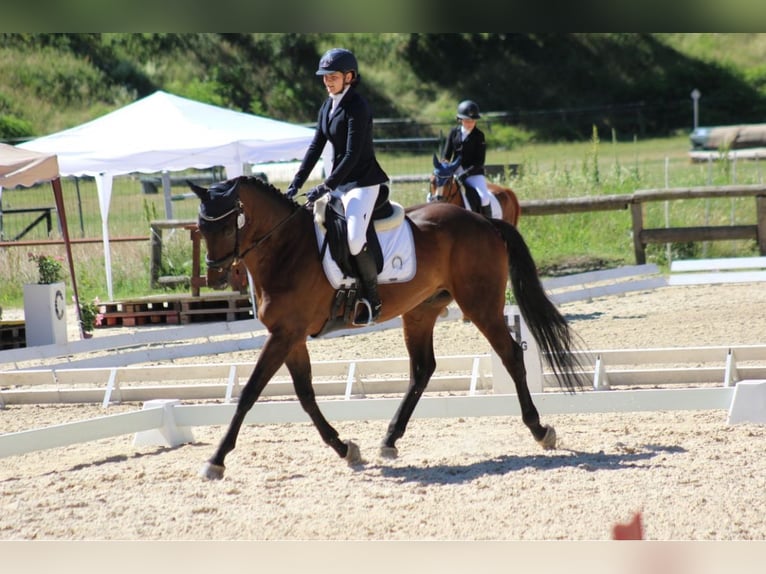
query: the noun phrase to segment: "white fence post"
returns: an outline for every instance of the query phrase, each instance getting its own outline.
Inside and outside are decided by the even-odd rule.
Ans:
[[[234,393],[239,391],[239,379],[237,373],[237,369],[236,365],[231,365],[229,371],[228,379],[227,384],[225,396],[225,402],[230,403],[234,401]]]

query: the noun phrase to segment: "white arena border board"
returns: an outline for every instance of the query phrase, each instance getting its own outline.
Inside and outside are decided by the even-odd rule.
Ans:
[[[61,345],[48,345],[0,351],[0,371],[37,368],[19,365],[38,361],[57,362],[56,366],[66,366],[70,368],[94,368],[127,366],[133,364],[260,349],[266,341],[267,333],[264,325],[255,318],[230,322],[215,322],[177,327],[157,327],[129,334],[113,335],[72,342]],[[331,338],[402,327],[401,318],[396,318],[371,326],[333,332],[322,338]],[[439,317],[439,321],[459,319],[462,315],[456,307],[449,307],[446,316]],[[109,355],[87,358],[75,358],[99,351],[112,351]],[[204,343],[190,343],[197,339],[204,339]],[[226,337],[226,340],[213,340],[217,337]]]
[[[167,360],[239,351],[260,349],[266,340],[266,329],[256,318],[238,321],[210,323],[177,327],[157,327],[129,334],[101,336],[92,339],[69,342],[63,345],[48,345],[0,351],[0,371],[16,368],[21,364],[44,360],[50,362],[56,359],[70,367],[85,368],[114,367],[146,362]],[[666,285],[665,278],[657,276],[658,270],[654,264],[632,266],[547,279],[541,281],[552,300],[558,304],[583,299],[619,294],[631,291],[654,288]],[[332,333],[325,338],[367,333],[383,329],[401,328],[401,318],[396,318],[377,325]],[[461,319],[462,315],[455,306],[450,306],[446,315],[439,321]],[[79,355],[106,350],[112,351],[107,357],[75,358]],[[206,339],[204,344],[184,343],[196,339]],[[215,337],[228,337],[228,340],[214,341]],[[239,334],[241,338],[231,339]]]
[[[182,405],[177,398],[146,401],[143,410],[101,417],[89,420],[0,435],[0,457],[135,433],[135,444],[173,446],[193,441],[192,429],[196,426],[227,425],[236,407],[235,403],[199,405]],[[729,424],[744,422],[766,422],[766,380],[732,381],[737,369],[729,365],[724,369],[725,377],[720,386],[702,388],[607,390],[590,390],[573,394],[549,391],[531,394],[541,415],[584,413],[729,409]],[[520,416],[517,397],[512,394],[475,394],[472,387],[467,396],[422,396],[413,416],[420,418],[510,416]],[[355,398],[350,394],[348,390],[337,398],[317,401],[328,420],[390,420],[402,398]],[[256,403],[246,417],[246,424],[276,424],[288,422],[309,422],[308,418],[297,400],[277,401],[264,400]],[[748,358],[766,356],[766,345],[748,349]],[[658,350],[663,355],[673,354],[676,362],[685,349]],[[691,351],[691,358],[706,352],[704,347]]]
[[[766,281],[766,256],[759,257],[743,257],[685,260],[672,261],[670,269],[671,274],[668,280],[668,285],[692,285],[726,283],[756,282]]]
[[[164,401],[153,401],[142,410],[0,435],[0,458],[134,433],[136,443],[149,444],[140,433],[160,433],[164,438],[152,443],[160,446],[179,446],[166,434],[185,437],[184,443],[193,440],[191,430],[195,426],[228,425],[236,408],[236,404],[194,405],[169,405]],[[561,393],[540,393],[531,395],[542,415],[580,413],[731,409],[736,387],[721,388],[618,391],[594,391],[575,394]],[[422,397],[413,414],[414,418],[440,418],[506,416],[521,416],[516,395],[469,396]],[[329,421],[361,420],[390,420],[401,402],[400,398],[321,400],[318,405]],[[310,422],[298,401],[264,401],[255,403],[245,419],[246,424],[276,424],[292,422]]]

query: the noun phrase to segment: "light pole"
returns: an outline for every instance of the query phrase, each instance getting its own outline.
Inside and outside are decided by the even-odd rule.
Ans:
[[[693,101],[693,127],[695,131],[698,126],[698,106],[699,100],[701,96],[701,92],[695,88],[690,94]]]

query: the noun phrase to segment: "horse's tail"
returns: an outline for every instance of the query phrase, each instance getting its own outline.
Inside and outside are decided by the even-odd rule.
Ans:
[[[491,220],[503,238],[507,247],[511,284],[514,297],[522,315],[544,358],[553,371],[560,385],[573,393],[578,388],[582,388],[585,377],[580,361],[575,353],[579,350],[575,333],[571,330],[570,326],[547,295],[537,273],[536,266],[528,247],[518,230],[513,226],[502,220]]]

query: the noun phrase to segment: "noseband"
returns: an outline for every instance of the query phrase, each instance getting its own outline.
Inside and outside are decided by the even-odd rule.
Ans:
[[[239,227],[240,215],[243,215],[241,208],[241,202],[237,201],[236,206],[219,216],[211,217],[204,214],[200,209],[199,216],[200,220],[212,224],[216,224],[222,226],[222,222],[227,218],[236,213],[237,215],[237,228],[235,232],[235,243],[231,252],[221,258],[215,259],[210,259],[206,253],[206,265],[208,269],[217,270],[221,270],[225,267],[229,267],[234,261],[240,257],[238,253],[239,249]]]

